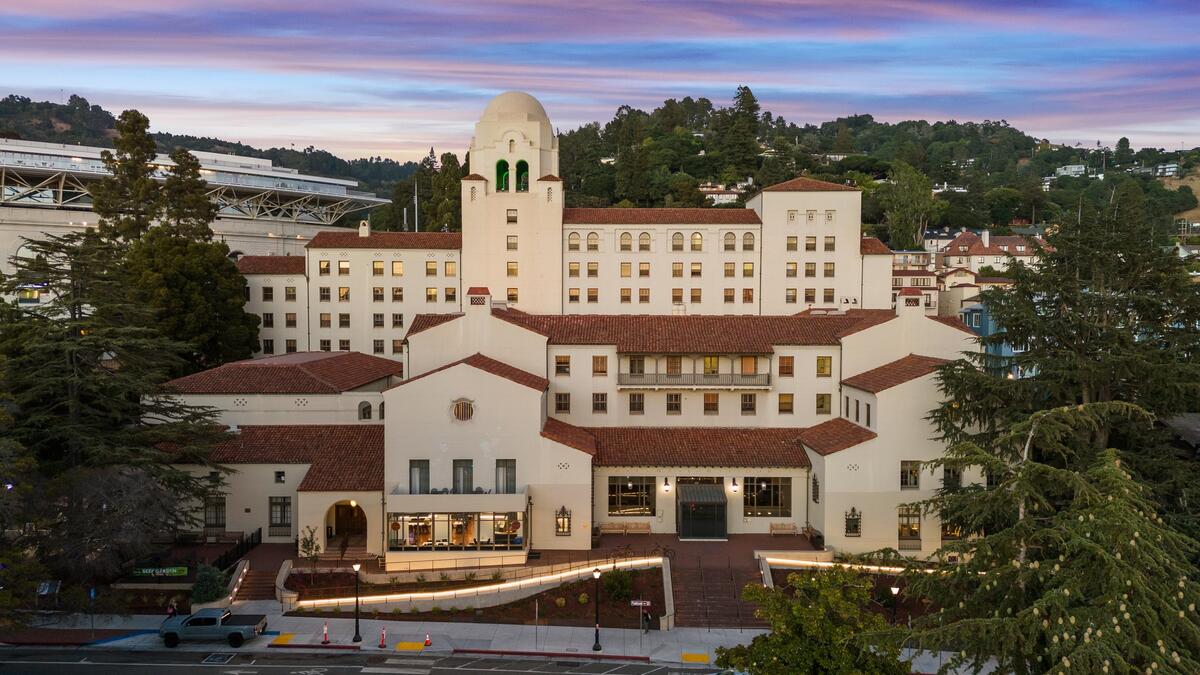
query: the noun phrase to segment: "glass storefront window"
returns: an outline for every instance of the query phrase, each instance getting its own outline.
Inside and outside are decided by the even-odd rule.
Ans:
[[[520,550],[525,548],[525,512],[462,512],[458,513],[388,513],[388,551],[433,551]]]

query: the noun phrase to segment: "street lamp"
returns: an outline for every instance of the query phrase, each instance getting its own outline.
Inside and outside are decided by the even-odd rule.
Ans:
[[[352,565],[355,575],[355,633],[352,639],[353,642],[357,643],[362,641],[362,637],[360,633],[359,620],[359,573],[361,566],[360,562],[356,562]]]
[[[601,575],[601,570],[597,568],[593,570],[594,584],[595,618],[595,639],[593,647],[593,651],[601,651],[600,636],[599,594],[600,587],[599,583]]]
[[[892,624],[895,625],[897,616],[898,599],[898,595],[900,591],[900,588],[896,586],[892,586],[890,589],[893,599]]]

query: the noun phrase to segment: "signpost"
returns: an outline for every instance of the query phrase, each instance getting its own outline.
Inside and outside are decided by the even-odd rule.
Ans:
[[[651,600],[642,600],[631,600],[630,602],[631,606],[638,607],[647,607],[651,606]]]

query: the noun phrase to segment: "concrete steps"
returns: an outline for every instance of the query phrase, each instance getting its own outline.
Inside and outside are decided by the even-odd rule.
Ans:
[[[748,628],[766,627],[765,623],[754,616],[754,605],[741,599],[742,588],[748,583],[762,583],[758,574],[752,570],[743,570],[724,568],[680,567],[674,565],[671,572],[676,616],[676,625],[684,627],[724,628],[737,627]]]
[[[237,592],[235,600],[275,600],[275,583],[277,572],[267,571],[257,571],[251,570],[246,575]]]

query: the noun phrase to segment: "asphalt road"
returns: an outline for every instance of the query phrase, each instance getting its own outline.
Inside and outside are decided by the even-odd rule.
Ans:
[[[651,664],[584,660],[450,656],[443,657],[399,654],[393,656],[378,654],[235,654],[231,652],[198,653],[136,652],[120,652],[109,650],[13,648],[0,650],[0,675],[139,675],[143,674],[184,675],[490,675],[549,674],[574,675],[707,675],[718,671],[713,668],[668,667]]]

